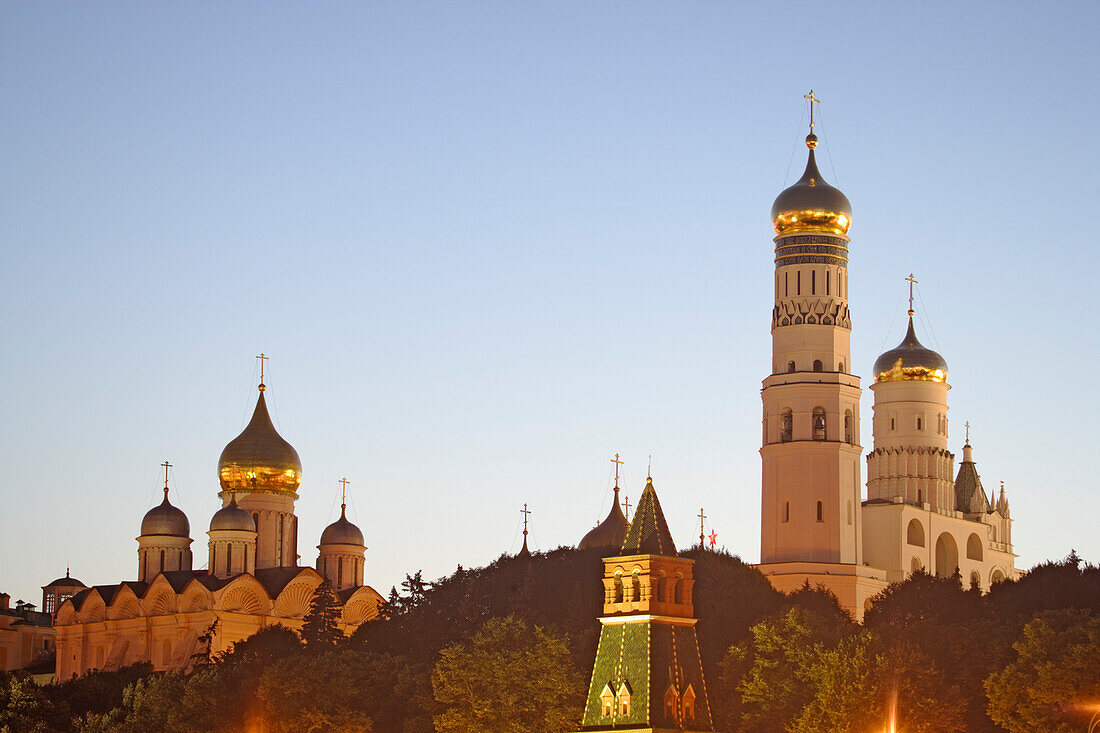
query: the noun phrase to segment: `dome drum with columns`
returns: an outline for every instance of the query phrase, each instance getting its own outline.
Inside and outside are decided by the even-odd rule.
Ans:
[[[279,435],[270,421],[261,380],[256,407],[247,427],[223,450],[217,468],[223,506],[210,517],[207,570],[192,569],[190,525],[185,514],[169,501],[167,461],[163,501],[144,515],[139,538],[139,580],[81,590],[61,604],[57,616],[57,679],[66,679],[93,669],[110,669],[140,661],[151,662],[156,670],[188,669],[204,635],[213,629],[209,652],[223,651],[272,622],[299,628],[315,588],[329,576],[343,609],[338,626],[347,634],[376,614],[383,598],[363,582],[365,548],[362,532],[346,518],[346,512],[322,534],[317,569],[297,565],[297,520],[294,507],[303,471],[296,450]],[[153,616],[174,618],[172,623],[150,623]]]

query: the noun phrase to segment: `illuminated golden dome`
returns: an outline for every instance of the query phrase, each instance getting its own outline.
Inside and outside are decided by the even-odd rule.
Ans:
[[[773,204],[771,212],[774,229],[778,235],[806,232],[811,233],[822,233],[845,236],[851,224],[851,206],[845,195],[838,189],[825,182],[817,168],[814,150],[817,144],[817,137],[812,132],[806,139],[809,155],[805,171],[799,180],[779,194]]]
[[[884,353],[876,360],[873,370],[875,382],[898,381],[931,381],[943,383],[947,381],[948,371],[946,362],[940,354],[923,346],[916,338],[913,323],[912,315],[910,315],[908,329],[905,337],[900,345]]]
[[[299,457],[295,449],[277,433],[271,421],[264,398],[265,385],[261,384],[259,397],[251,420],[242,433],[227,445],[220,456],[218,467],[221,490],[246,493],[253,492],[267,492],[295,494],[301,482],[302,469]]]

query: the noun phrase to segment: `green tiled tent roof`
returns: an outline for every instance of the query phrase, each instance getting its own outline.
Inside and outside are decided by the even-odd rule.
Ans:
[[[621,555],[651,554],[673,557],[679,556],[670,532],[650,477],[642,494],[620,552]]]

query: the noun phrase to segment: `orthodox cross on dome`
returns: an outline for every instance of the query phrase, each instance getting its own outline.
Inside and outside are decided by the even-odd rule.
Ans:
[[[699,515],[697,515],[700,519],[700,547],[702,548],[704,545],[705,539],[704,520],[708,517],[704,514],[704,510],[701,507]]]
[[[814,116],[814,105],[822,102],[815,95],[813,90],[811,89],[807,95],[804,95],[804,99],[809,100],[810,114],[810,134],[813,134],[815,125]]]
[[[265,367],[264,362],[269,359],[262,351],[261,354],[256,357],[260,362],[261,373],[260,378],[260,386],[259,384],[260,391],[264,391],[265,387],[264,381],[265,373]]]
[[[526,542],[526,537],[528,534],[528,517],[532,512],[528,510],[528,506],[526,502],[523,509],[520,513],[524,515],[524,525],[523,534]]]
[[[620,460],[620,454],[616,453],[614,459],[611,459],[611,462],[615,464],[615,488],[618,489],[619,475],[619,467],[625,463]]]
[[[166,499],[169,491],[168,485],[169,475],[169,470],[173,464],[171,464],[166,460],[163,464],[159,464],[165,468],[165,482],[163,491]]]
[[[966,444],[969,445],[969,439],[970,427],[971,427],[969,422],[968,420],[965,424],[966,438]]]
[[[909,284],[909,307],[908,314],[911,318],[914,314],[913,303],[914,285],[918,282],[912,273],[905,279]]]
[[[339,480],[342,486],[342,502],[341,506],[342,510],[346,509],[346,487],[350,482],[344,477]]]
[[[624,494],[624,512],[629,522],[629,517],[630,503],[628,497],[628,495]]]
[[[712,528],[712,532],[708,536],[710,545],[712,550],[716,544],[717,534]]]

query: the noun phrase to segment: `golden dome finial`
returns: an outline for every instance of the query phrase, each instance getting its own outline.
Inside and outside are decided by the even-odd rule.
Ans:
[[[260,392],[264,392],[266,388],[264,381],[264,362],[269,359],[262,351],[261,354],[256,357],[260,362],[261,372],[260,378],[260,382],[258,388]]]
[[[168,484],[169,480],[169,468],[173,466],[167,460],[161,464],[165,469],[165,478],[163,490],[165,499],[166,501],[169,492],[169,488]]]
[[[348,483],[351,483],[344,477],[339,480],[342,486],[342,504],[341,502],[342,516],[346,509],[346,488]]]
[[[911,319],[915,313],[913,306],[914,285],[918,282],[912,273],[910,273],[906,280],[909,284],[909,305],[908,314]]]

